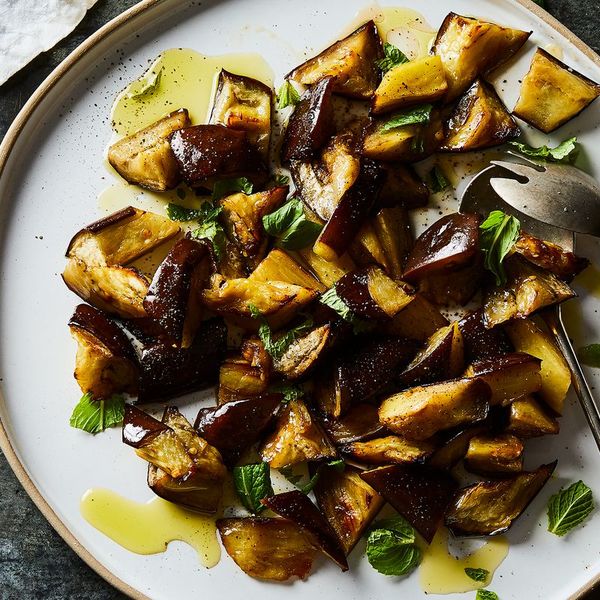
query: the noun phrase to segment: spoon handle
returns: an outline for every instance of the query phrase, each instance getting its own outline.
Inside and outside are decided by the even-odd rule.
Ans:
[[[561,315],[561,310],[558,305],[541,314],[543,318],[556,341],[571,370],[572,382],[578,397],[597,445],[600,451],[600,412],[593,397],[571,343],[566,332]]]

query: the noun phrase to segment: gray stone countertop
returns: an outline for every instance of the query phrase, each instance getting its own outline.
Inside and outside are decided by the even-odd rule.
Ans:
[[[59,599],[113,600],[125,598],[88,567],[66,544],[56,533],[33,504],[15,477],[0,451],[0,600]],[[136,0],[99,0],[73,32],[53,49],[39,56],[0,87],[0,139],[4,134],[22,106],[42,81],[74,48],[105,23],[136,3]],[[546,0],[547,9],[596,51],[600,53],[600,0]],[[592,592],[586,600],[600,599],[600,593]]]

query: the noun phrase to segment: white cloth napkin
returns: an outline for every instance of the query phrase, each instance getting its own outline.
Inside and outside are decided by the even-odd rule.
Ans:
[[[39,54],[51,48],[74,29],[83,18],[89,8],[95,4],[97,0],[0,0],[0,85]]]

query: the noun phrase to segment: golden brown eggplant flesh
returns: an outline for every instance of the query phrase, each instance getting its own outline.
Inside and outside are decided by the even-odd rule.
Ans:
[[[304,377],[313,370],[320,363],[321,363],[333,344],[333,337],[331,325],[327,324],[322,326],[317,327],[295,339],[288,347],[282,355],[274,359],[273,364],[274,371],[279,374],[290,380],[296,380]]]
[[[539,492],[553,472],[556,466],[556,462],[543,465],[534,471],[528,472],[522,472],[507,479],[481,482],[459,490],[446,514],[445,524],[455,536],[489,536],[504,533],[523,512]]]
[[[246,131],[249,143],[257,149],[266,162],[268,158],[271,130],[271,115],[273,95],[272,89],[254,78],[231,73],[223,69],[219,74],[215,96],[209,122],[213,124],[220,124],[233,129]]]
[[[491,85],[479,78],[460,99],[446,124],[446,137],[442,146],[441,151],[463,152],[481,150],[500,145],[511,139],[520,136],[520,129],[516,122],[504,105]]]
[[[466,423],[471,423],[485,419],[488,413],[491,394],[490,388],[483,380],[464,378],[422,386],[414,387],[386,398],[378,409],[381,423],[395,433],[413,440],[426,440],[438,432]]]
[[[412,297],[411,302],[388,322],[383,322],[381,327],[389,333],[420,342],[424,342],[438,330],[448,324],[448,320],[444,317],[437,307],[428,300],[421,294],[417,292]]]
[[[317,484],[314,491],[318,506],[334,531],[346,555],[352,550],[364,532],[383,506],[384,502],[383,497],[361,478],[358,470],[347,465],[343,471],[329,469],[325,477],[319,477]]]
[[[129,183],[136,184],[153,191],[162,192],[177,186],[181,180],[179,167],[169,144],[170,135],[183,128],[188,127],[191,123],[186,109],[181,109],[174,112],[145,128],[111,145],[108,152],[108,160],[112,167]]]
[[[535,127],[546,133],[552,132],[576,116],[600,95],[600,85],[576,71],[539,47],[532,60],[530,69],[522,81],[520,96],[514,109],[513,114]]]
[[[413,441],[399,436],[391,435],[382,438],[378,438],[366,441],[353,442],[340,448],[341,452],[360,463],[370,465],[401,464],[422,463],[433,453],[435,446],[430,441]]]
[[[558,420],[549,414],[533,396],[527,396],[511,403],[509,417],[509,421],[506,431],[515,435],[521,438],[528,438],[558,434],[560,428]]]
[[[311,86],[326,77],[334,77],[333,91],[338,94],[360,99],[369,99],[374,93],[379,81],[379,71],[375,62],[383,56],[382,42],[375,24],[371,19],[348,36],[332,45],[316,56],[297,67],[286,77],[305,85]]]
[[[329,437],[336,446],[342,446],[375,438],[385,434],[386,430],[379,421],[377,407],[371,404],[363,403],[351,407],[345,414],[338,418],[324,418],[324,426]]]
[[[225,550],[234,561],[247,575],[259,579],[277,581],[286,581],[293,578],[306,579],[310,573],[317,550],[297,525],[286,519],[258,517],[249,518],[226,518],[217,520],[217,527]]]
[[[430,543],[443,520],[445,511],[450,503],[457,487],[455,480],[446,472],[419,465],[393,465],[362,472],[360,477],[376,490],[424,537],[426,542]]]
[[[344,550],[340,543],[334,530],[306,494],[298,490],[288,492],[274,495],[261,500],[262,504],[280,516],[296,524],[319,549],[336,563],[343,572],[349,569]]]
[[[485,75],[510,59],[525,43],[532,33],[515,29],[505,28],[495,24],[456,14],[451,12],[446,17],[439,30],[432,49],[433,54],[441,57],[445,69],[449,89],[445,99],[447,103],[460,96],[478,76]]]
[[[350,256],[346,254],[339,258],[332,261],[326,260],[314,253],[313,248],[307,248],[298,252],[311,271],[326,288],[332,287],[342,276],[349,272],[354,270],[356,266]]]
[[[269,463],[272,468],[281,468],[307,461],[317,461],[336,458],[337,451],[322,428],[312,415],[303,400],[292,400],[279,415],[274,433],[265,439],[259,451],[262,460]]]
[[[458,464],[463,459],[467,452],[471,438],[484,433],[489,429],[485,424],[480,424],[452,431],[441,446],[435,450],[435,451],[427,461],[427,464],[434,468],[441,469],[450,470]]]
[[[387,273],[394,279],[402,279],[404,267],[408,256],[413,248],[414,242],[409,215],[407,209],[400,207],[381,208],[372,220],[374,230],[384,254]]]
[[[523,466],[523,457],[524,445],[518,437],[509,433],[489,434],[477,435],[471,438],[464,461],[465,467],[468,471],[482,475],[498,476],[502,474],[520,472]]]

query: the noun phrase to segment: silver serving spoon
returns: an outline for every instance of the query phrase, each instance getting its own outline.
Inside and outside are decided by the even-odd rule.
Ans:
[[[511,198],[515,189],[521,190],[527,187],[520,183],[517,178],[522,177],[522,173],[515,172],[515,164],[494,160],[492,165],[474,176],[465,189],[460,200],[459,212],[477,212],[486,217],[492,210],[499,210],[517,217],[521,222],[523,229],[535,236],[555,243],[570,251],[574,249],[574,233],[562,227],[556,227],[525,215],[503,200],[496,192],[494,183],[503,182],[505,194],[509,189]],[[571,371],[573,385],[582,407],[597,445],[600,451],[600,411],[594,400],[564,326],[561,315],[561,306],[557,305],[546,310],[541,314],[568,364]],[[531,214],[529,210],[529,201],[526,201],[528,214]],[[596,221],[600,227],[600,218]]]

